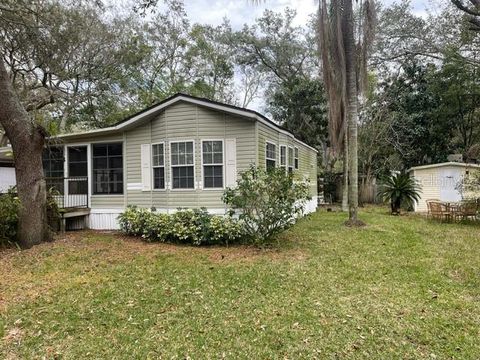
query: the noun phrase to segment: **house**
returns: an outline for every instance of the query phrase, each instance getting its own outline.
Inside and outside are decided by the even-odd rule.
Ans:
[[[58,190],[57,200],[64,209],[83,209],[79,214],[85,217],[87,226],[94,229],[117,229],[117,216],[129,205],[152,208],[162,212],[170,212],[182,207],[192,208],[205,207],[210,213],[223,214],[227,210],[221,199],[225,188],[236,184],[239,173],[254,164],[260,167],[281,167],[296,174],[299,180],[310,179],[312,200],[306,206],[306,212],[315,211],[317,204],[317,150],[296,139],[292,133],[254,111],[183,94],[178,94],[133,115],[113,126],[79,133],[67,134],[51,139],[43,160],[47,183]]]
[[[413,167],[408,170],[409,174],[415,178],[421,187],[421,196],[419,201],[414,206],[415,212],[427,212],[427,207],[426,200],[434,199],[447,202],[456,202],[462,200],[461,184],[464,178],[474,171],[480,170],[480,165],[476,164],[469,164],[457,162],[446,162],[442,163]]]

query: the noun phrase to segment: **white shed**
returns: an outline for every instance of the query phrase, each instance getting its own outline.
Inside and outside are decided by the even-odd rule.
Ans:
[[[426,200],[433,199],[437,199],[441,201],[454,202],[462,200],[462,195],[458,188],[458,186],[461,182],[471,171],[475,171],[480,169],[480,165],[476,164],[470,164],[455,162],[447,162],[442,163],[413,167],[408,170],[409,174],[416,179],[421,187],[421,196],[419,202],[414,205],[415,212],[427,212],[427,207]]]

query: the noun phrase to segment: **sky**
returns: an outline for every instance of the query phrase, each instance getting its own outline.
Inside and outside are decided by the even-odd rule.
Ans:
[[[260,17],[264,10],[268,9],[276,11],[282,11],[288,7],[296,10],[298,14],[293,25],[301,25],[306,24],[310,15],[316,12],[318,5],[318,0],[274,0],[258,1],[255,5],[253,1],[243,0],[184,0],[187,13],[192,22],[215,25],[219,25],[225,16],[229,19],[234,29],[240,29],[244,23],[252,24],[256,18]],[[412,6],[415,12],[419,14],[426,14],[426,9],[430,5],[430,0],[411,0]],[[382,2],[386,5],[391,4],[395,0],[386,0]]]

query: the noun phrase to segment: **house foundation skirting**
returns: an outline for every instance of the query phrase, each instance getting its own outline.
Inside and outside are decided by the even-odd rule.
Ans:
[[[124,210],[123,208],[118,208],[116,209],[91,209],[90,213],[88,216],[87,224],[88,228],[98,230],[119,230],[119,224],[117,218]],[[309,201],[305,204],[304,209],[304,213],[308,214],[316,211],[317,207],[317,197],[315,196]],[[207,209],[210,214],[217,215],[223,215],[227,212],[225,208],[211,208]],[[178,209],[157,208],[156,211],[162,213],[174,213]]]

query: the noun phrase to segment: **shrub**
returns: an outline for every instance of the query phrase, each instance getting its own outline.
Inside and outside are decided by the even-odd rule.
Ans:
[[[235,188],[228,188],[225,192],[223,198],[224,202],[231,207],[232,211],[242,222],[246,234],[250,240],[257,244],[270,241],[273,236],[292,225],[298,217],[302,215],[306,201],[310,199],[308,181],[295,181],[293,174],[287,173],[282,168],[265,171],[252,166],[249,170],[243,172]]]
[[[4,194],[0,194],[0,244],[4,245],[8,243],[12,243],[16,241],[18,222],[18,214],[21,204],[16,192],[16,188],[12,187]],[[47,194],[47,218],[48,224],[51,230],[54,231],[58,230],[60,215],[58,206],[53,197],[53,194],[49,191]]]
[[[17,232],[18,216],[18,211],[20,204],[20,202],[17,196],[15,189],[11,187],[6,194],[0,195],[0,244],[4,245],[10,242],[15,241]]]
[[[125,234],[132,236],[139,236],[143,235],[144,229],[147,223],[150,223],[149,219],[153,216],[149,209],[138,208],[134,206],[129,206],[124,212],[120,214],[118,218],[120,227]]]
[[[413,205],[414,202],[420,200],[420,188],[415,179],[404,173],[400,173],[388,176],[382,180],[378,194],[384,201],[390,201],[391,213],[397,215],[399,214],[402,204],[409,207]]]
[[[229,217],[212,216],[204,209],[180,209],[173,214],[167,214],[157,213],[148,209],[141,209],[134,207],[129,207],[118,217],[121,230],[128,235],[139,236],[150,242],[172,242],[196,245],[227,244],[239,240],[242,234],[238,221]]]

